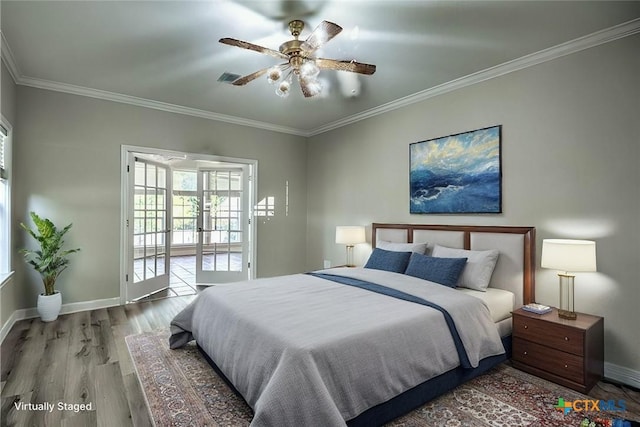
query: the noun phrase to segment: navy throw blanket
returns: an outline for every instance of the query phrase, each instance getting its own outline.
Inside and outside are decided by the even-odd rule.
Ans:
[[[321,273],[316,273],[310,272],[306,274],[338,283],[359,288],[403,300],[427,306],[440,311],[443,315],[455,344],[456,349],[460,360],[460,365],[464,368],[472,368],[465,349],[454,322],[450,314],[443,307],[419,297],[388,287],[362,280],[343,276]]]

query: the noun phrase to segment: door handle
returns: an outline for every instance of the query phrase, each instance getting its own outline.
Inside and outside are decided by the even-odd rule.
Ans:
[[[198,227],[197,231],[200,233],[204,231],[203,230],[202,227]]]

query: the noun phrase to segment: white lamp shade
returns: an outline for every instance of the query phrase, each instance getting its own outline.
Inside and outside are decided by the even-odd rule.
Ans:
[[[596,246],[594,241],[561,239],[543,239],[541,267],[569,272],[591,272],[596,271]]]
[[[365,227],[361,226],[336,226],[336,243],[340,244],[353,245],[366,242]]]

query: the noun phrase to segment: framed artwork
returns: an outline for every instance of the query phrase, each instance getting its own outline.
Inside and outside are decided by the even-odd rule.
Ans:
[[[410,144],[410,213],[417,214],[502,213],[501,176],[501,125],[476,130],[433,139]]]

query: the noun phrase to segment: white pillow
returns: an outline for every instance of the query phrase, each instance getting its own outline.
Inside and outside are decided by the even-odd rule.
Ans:
[[[458,281],[457,286],[485,292],[489,284],[499,256],[499,250],[494,250],[476,251],[470,250],[451,248],[435,245],[432,254],[433,257],[456,258],[467,258],[467,263]]]
[[[427,251],[428,247],[428,243],[399,243],[380,240],[376,243],[376,248],[377,248],[389,251],[400,252],[413,252],[424,255]]]

